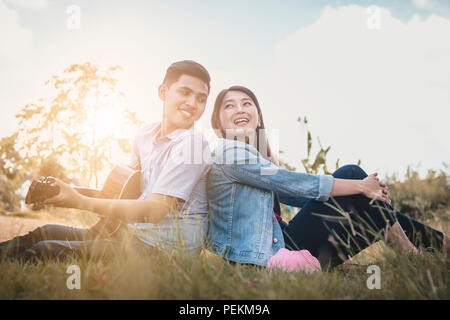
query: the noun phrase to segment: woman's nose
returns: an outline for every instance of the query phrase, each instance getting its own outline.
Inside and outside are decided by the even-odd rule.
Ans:
[[[237,104],[236,109],[237,112],[243,112],[243,108],[242,104]]]

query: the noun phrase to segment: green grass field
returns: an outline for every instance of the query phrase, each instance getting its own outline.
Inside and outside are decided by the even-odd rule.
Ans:
[[[198,258],[194,259],[179,254],[158,252],[154,254],[145,256],[134,251],[125,243],[115,252],[112,259],[90,260],[86,258],[72,259],[63,262],[47,261],[22,265],[16,262],[1,262],[0,267],[0,299],[406,299],[450,299],[449,280],[449,253],[426,254],[421,256],[407,256],[389,247],[381,241],[376,243],[333,271],[326,271],[309,275],[297,272],[272,271],[244,265],[231,265],[220,258],[204,250]],[[69,265],[77,265],[80,269],[80,289],[68,289],[67,282],[72,273],[66,273]],[[369,265],[377,265],[380,269],[380,289],[368,289],[367,282],[372,273],[366,273]],[[68,215],[64,217],[73,221],[75,216],[92,223],[92,218],[87,215]],[[22,213],[18,216],[35,217],[36,213]],[[435,226],[441,230],[448,230],[445,225]],[[84,224],[78,220],[77,225]]]

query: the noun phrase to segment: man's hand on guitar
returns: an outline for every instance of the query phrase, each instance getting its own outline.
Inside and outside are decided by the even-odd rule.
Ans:
[[[58,179],[54,178],[54,184],[59,187],[59,192],[57,195],[47,199],[41,203],[48,205],[52,205],[60,207],[71,208],[80,208],[84,197],[73,188],[69,185]]]

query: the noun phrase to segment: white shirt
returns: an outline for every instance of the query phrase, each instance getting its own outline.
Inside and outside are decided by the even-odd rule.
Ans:
[[[165,249],[171,248],[190,253],[198,253],[206,236],[208,220],[207,221],[208,205],[206,191],[206,179],[211,165],[209,144],[201,133],[193,127],[186,129],[178,129],[163,137],[156,139],[160,129],[160,122],[144,125],[138,132],[135,138],[133,146],[132,166],[141,166],[141,196],[137,199],[142,200],[150,198],[153,193],[171,196],[184,200],[181,212],[169,212],[159,224],[145,223],[134,223],[128,225],[129,231],[142,241],[152,246],[159,246]]]

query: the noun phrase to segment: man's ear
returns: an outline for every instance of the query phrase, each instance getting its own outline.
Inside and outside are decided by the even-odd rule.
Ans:
[[[159,96],[162,101],[165,101],[168,88],[167,87],[165,84],[161,84],[158,88],[158,94]]]

